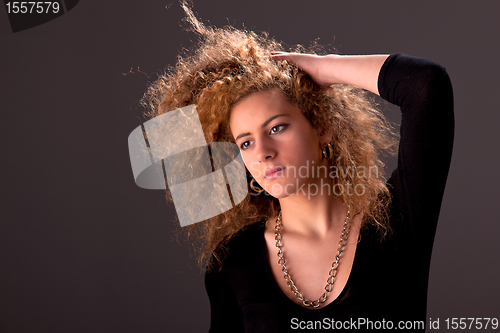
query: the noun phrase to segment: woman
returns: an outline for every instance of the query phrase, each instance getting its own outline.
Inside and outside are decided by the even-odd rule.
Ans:
[[[268,37],[232,28],[217,29],[204,27],[184,5],[192,28],[203,37],[200,45],[191,55],[180,59],[175,70],[163,76],[150,87],[146,100],[152,107],[151,117],[195,103],[207,142],[234,141],[239,147],[248,172],[252,193],[234,209],[190,228],[190,236],[199,235],[206,242],[200,259],[209,259],[205,282],[211,306],[211,332],[282,332],[298,329],[424,329],[427,284],[432,245],[451,157],[454,126],[451,84],[444,68],[430,61],[401,54],[358,56],[319,55],[281,52],[281,45]],[[391,151],[395,142],[389,125],[359,88],[370,91],[401,107],[402,117],[397,169],[384,181],[379,150]]]

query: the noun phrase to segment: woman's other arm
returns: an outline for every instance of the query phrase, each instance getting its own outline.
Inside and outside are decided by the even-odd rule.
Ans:
[[[243,322],[243,318],[241,309],[228,281],[224,278],[224,274],[217,269],[217,267],[212,270],[205,272],[205,286],[209,298],[211,310],[211,320],[209,333],[222,332],[244,332]]]

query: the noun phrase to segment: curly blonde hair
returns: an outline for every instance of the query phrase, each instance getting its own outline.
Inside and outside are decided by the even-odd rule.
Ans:
[[[284,51],[282,44],[264,34],[258,35],[251,31],[239,30],[231,26],[221,28],[209,27],[200,22],[185,3],[181,3],[191,29],[201,37],[195,49],[184,56],[179,56],[176,66],[160,76],[157,80],[149,85],[142,102],[148,109],[145,113],[146,118],[153,118],[175,109],[195,104],[207,144],[218,142],[234,142],[229,126],[229,118],[232,107],[243,98],[254,92],[279,88],[288,100],[297,106],[321,136],[333,128],[331,142],[334,157],[330,160],[331,166],[343,170],[359,170],[359,168],[383,170],[384,164],[380,158],[380,151],[394,152],[397,140],[392,128],[363,90],[346,85],[318,86],[307,73],[284,61],[275,61],[270,58],[271,51]],[[280,208],[279,200],[271,196],[261,195],[247,195],[242,202],[230,210],[202,222],[182,228],[197,250],[198,260],[202,268],[208,262],[207,270],[211,268],[211,256],[220,261],[227,242],[246,226],[277,215]],[[363,195],[349,195],[344,191],[340,199],[349,204],[354,212],[363,213],[362,225],[371,224],[379,230],[382,237],[390,231],[388,220],[388,206],[390,202],[390,195],[382,171],[359,178],[352,172],[339,172],[336,179],[337,184],[355,186],[360,183],[365,190]],[[295,52],[305,52],[304,47],[298,46],[291,50]],[[167,201],[172,201],[171,193],[167,191]]]

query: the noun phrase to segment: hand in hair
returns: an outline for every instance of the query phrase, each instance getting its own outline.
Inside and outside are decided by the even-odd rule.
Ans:
[[[379,95],[377,83],[380,69],[388,55],[371,55],[353,56],[329,55],[323,56],[311,54],[292,53],[284,52],[271,52],[271,59],[278,61],[283,60],[294,64],[309,74],[314,81],[320,85],[347,84],[368,90]]]

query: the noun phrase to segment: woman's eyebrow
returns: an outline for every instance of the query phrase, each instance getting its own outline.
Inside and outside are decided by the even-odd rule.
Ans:
[[[261,128],[265,128],[271,121],[281,116],[290,116],[287,114],[279,114],[271,117],[267,120],[261,125]],[[250,131],[239,135],[235,138],[235,142],[236,141],[241,138],[245,136],[251,135]]]

